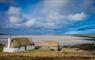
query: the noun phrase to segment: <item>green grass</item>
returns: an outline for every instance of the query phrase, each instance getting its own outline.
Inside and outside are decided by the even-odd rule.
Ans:
[[[32,50],[24,52],[10,53],[0,52],[0,60],[88,60],[92,59],[95,60],[95,56],[91,54],[90,53],[89,55],[90,51],[87,56],[87,53],[82,53],[86,51],[81,52],[74,50],[76,49],[70,48],[64,48],[64,51],[50,51],[36,50]]]

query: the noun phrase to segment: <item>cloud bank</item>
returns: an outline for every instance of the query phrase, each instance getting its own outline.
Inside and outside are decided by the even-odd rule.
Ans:
[[[22,13],[21,12],[20,7],[16,6],[18,7],[12,6],[11,5],[8,11],[9,13],[9,22],[10,22],[8,27],[11,27],[12,29],[12,25],[14,28],[14,26],[19,27],[23,27],[23,26],[27,28],[35,27],[39,27],[52,29],[61,28],[69,24],[70,23],[72,23],[80,21],[85,20],[86,16],[87,17],[85,13],[84,12],[76,13],[63,14],[60,12],[65,10],[64,9],[67,5],[68,4],[71,2],[68,0],[44,0],[43,2],[38,4],[39,5],[41,5],[41,10],[36,9],[36,7],[37,7],[39,6],[35,6],[34,10],[35,10],[33,14],[32,13],[31,18],[29,17],[25,17],[26,19],[24,22],[24,17]],[[37,16],[37,15],[36,11],[37,13],[39,11],[40,12],[39,15],[41,16]],[[36,16],[32,16],[35,15],[36,15]]]
[[[95,7],[93,7],[93,5],[95,2],[94,0],[86,0],[88,1],[82,0],[84,1],[78,0],[44,0],[40,2],[39,1],[36,5],[35,3],[32,8],[31,6],[32,6],[31,4],[27,4],[29,5],[29,8],[26,10],[26,9],[21,7],[16,1],[12,0],[11,3],[7,3],[9,4],[10,4],[8,11],[6,11],[5,16],[6,14],[6,18],[8,18],[6,22],[5,24],[4,22],[4,26],[2,23],[2,27],[7,28],[24,29],[22,28],[30,29],[34,29],[34,31],[36,27],[36,29],[40,28],[39,31],[37,30],[36,32],[39,32],[41,30],[45,30],[45,34],[47,31],[47,34],[49,30],[50,33],[56,33],[53,31],[61,30],[57,32],[59,32],[63,30],[64,32],[66,28],[67,30],[67,32],[65,33],[72,32],[72,29],[70,28],[74,28],[76,33],[77,29],[78,31],[79,29],[75,27],[73,27],[73,24],[77,23],[80,24],[82,24],[80,23],[86,21],[90,14],[94,13]],[[25,12],[23,12],[24,9],[25,10],[27,11]],[[4,2],[6,1],[7,2],[7,0],[4,1],[2,0],[1,3],[2,1]],[[14,3],[16,4],[13,4]]]

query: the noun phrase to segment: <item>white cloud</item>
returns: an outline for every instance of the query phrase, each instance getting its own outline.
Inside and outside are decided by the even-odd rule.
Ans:
[[[60,11],[63,6],[65,6],[65,4],[69,1],[65,0],[44,0],[44,2],[43,2],[41,10],[40,9],[41,14],[44,14],[44,18],[42,15],[42,18],[40,22],[38,20],[37,22],[39,23],[38,26],[40,25],[41,27],[46,28],[55,29],[56,28],[60,28],[59,23],[60,25],[60,20],[64,19],[64,15],[60,14]],[[35,9],[35,11],[36,11],[36,10]],[[37,11],[38,11],[38,10],[37,9]]]
[[[48,20],[58,20],[66,18],[65,17],[65,16],[60,14],[57,12],[52,12],[48,14],[47,17]]]
[[[58,24],[53,22],[48,22],[43,25],[44,28],[53,29],[59,28]]]
[[[10,18],[10,23],[15,24],[17,24],[21,22],[21,18],[20,17],[12,16]]]
[[[77,13],[73,14],[63,15],[57,12],[53,12],[47,15],[47,17],[48,20],[68,20],[75,21],[79,21],[83,20],[88,16],[84,13]]]
[[[45,25],[43,22],[39,22],[43,25],[42,27],[48,28],[52,27],[50,28],[58,28],[58,25],[59,27],[59,29],[61,24],[65,26],[70,24],[71,23],[84,20],[86,18],[86,14],[82,12],[81,12],[76,13],[78,12],[74,13],[63,14],[61,13],[62,11],[65,12],[64,8],[66,7],[67,3],[71,2],[67,0],[45,0],[43,6],[41,10],[43,10],[39,12],[42,12],[44,14],[44,18],[41,20],[46,21]],[[63,27],[63,26],[62,25],[62,27]],[[59,24],[60,24],[60,25],[59,25]]]
[[[73,20],[77,21],[80,20],[84,20],[86,18],[86,14],[82,13],[77,13],[79,14],[71,14],[67,17],[69,20]]]
[[[39,11],[45,14],[47,20],[56,20],[63,19],[65,17],[61,14],[60,14],[63,6],[65,6],[68,1],[66,0],[45,0],[43,4],[42,11]]]
[[[59,8],[61,8],[69,1],[65,0],[45,0],[44,3],[43,8],[45,12],[48,11],[56,11],[57,9],[57,11],[61,9]]]
[[[9,17],[9,22],[6,26],[7,28],[24,28],[22,27],[27,28],[33,27],[34,24],[35,26],[36,19],[34,18],[25,17],[24,19],[24,17],[20,11],[21,11],[19,7],[11,6],[10,7],[8,11]],[[14,27],[14,26],[15,26],[16,27]]]
[[[11,6],[10,7],[8,11],[10,16],[11,15],[20,15],[21,14],[20,9],[19,7]]]
[[[63,27],[66,26],[66,25],[70,25],[70,23],[72,23],[80,21],[85,20],[85,18],[88,16],[84,13],[77,13],[73,14],[63,15],[57,12],[52,12],[54,13],[49,13],[46,18],[47,22],[44,26],[46,27],[44,28],[59,28],[62,26],[59,25],[61,24],[65,25],[63,26],[62,27]],[[59,26],[60,27],[58,27],[58,26]]]
[[[33,18],[29,19],[29,20],[25,22],[26,27],[33,27],[35,25],[36,21],[36,19],[34,18]]]
[[[19,7],[10,6],[9,11],[8,9],[9,17],[9,22],[12,24],[17,24],[22,22],[23,21],[22,18],[21,14],[20,9]]]

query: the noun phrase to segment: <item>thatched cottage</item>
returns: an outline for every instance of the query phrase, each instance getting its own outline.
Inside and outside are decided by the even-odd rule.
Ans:
[[[11,38],[12,37],[8,38],[8,43],[4,48],[4,52],[15,52],[24,51],[32,49],[34,49],[34,44],[32,42],[32,38],[26,37],[15,37]]]

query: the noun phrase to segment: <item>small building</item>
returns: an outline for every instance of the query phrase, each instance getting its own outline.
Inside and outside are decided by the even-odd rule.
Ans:
[[[47,50],[51,50],[58,51],[59,49],[59,43],[55,41],[46,41],[42,43],[42,49]]]
[[[5,46],[3,51],[6,52],[15,52],[24,51],[32,49],[34,49],[34,43],[32,43],[32,38],[26,37],[15,37],[11,38],[12,37],[8,38],[8,44]]]

